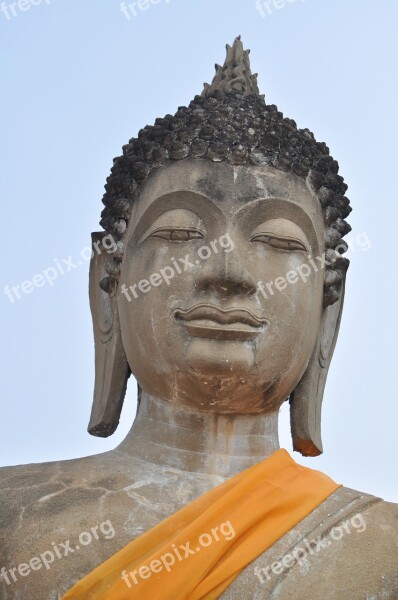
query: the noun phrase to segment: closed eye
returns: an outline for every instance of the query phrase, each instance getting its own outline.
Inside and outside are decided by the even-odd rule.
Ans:
[[[170,241],[177,242],[182,242],[189,241],[195,239],[204,239],[204,236],[202,232],[196,229],[186,228],[159,228],[152,232],[148,237],[155,237]]]
[[[266,233],[257,233],[249,240],[252,242],[260,242],[268,245],[272,247],[280,250],[291,251],[308,251],[308,250],[304,243],[298,239],[287,237],[282,236],[278,236],[274,234]]]

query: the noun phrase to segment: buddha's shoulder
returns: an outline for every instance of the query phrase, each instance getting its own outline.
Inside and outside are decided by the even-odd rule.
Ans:
[[[314,544],[308,543],[314,552],[311,556],[309,548],[305,556],[307,560],[295,567],[296,576],[300,582],[304,581],[298,600],[310,597],[314,600],[337,600],[341,598],[350,598],[350,600],[398,600],[398,505],[368,494],[342,487],[320,507],[318,517],[308,521],[309,529],[306,535],[306,539],[314,540]],[[285,593],[293,590],[294,578],[284,584]],[[302,540],[296,544],[296,549],[301,548]]]
[[[282,600],[289,598],[293,600],[340,600],[398,600],[398,505],[384,501],[377,497],[348,488],[342,487],[329,497],[310,514],[245,569],[223,596],[223,600],[233,600],[249,590],[255,600],[265,599]]]
[[[135,494],[135,487],[142,479],[145,465],[140,465],[118,451],[105,453],[73,460],[0,468],[0,567],[4,567],[6,575],[0,578],[0,598],[39,598],[45,600],[56,597],[60,591],[65,592],[77,578],[82,577],[142,532],[135,518],[140,513],[139,495]],[[37,564],[38,572],[31,571],[26,579],[18,570],[20,565],[29,565],[33,556]],[[23,566],[24,574],[28,572],[28,566]]]
[[[61,527],[73,532],[82,530],[89,525],[95,525],[97,521],[108,519],[118,513],[131,508],[128,492],[140,476],[140,470],[114,451],[72,460],[0,468],[0,545],[3,549],[23,545],[28,536],[52,534]]]
[[[370,494],[345,487],[340,487],[313,511],[303,522],[303,534],[307,528],[310,531],[319,531],[323,536],[330,535],[330,547],[336,541],[342,540],[344,544],[351,545],[357,542],[362,543],[365,538],[383,538],[386,542],[386,537],[390,536],[394,543],[398,545],[398,504],[386,501],[379,497]]]
[[[39,501],[44,505],[48,499],[57,497],[65,499],[65,504],[69,504],[75,492],[80,492],[80,502],[99,496],[99,492],[117,486],[118,473],[112,466],[112,452],[77,459],[6,467],[0,468],[0,506],[4,507],[2,500],[6,500],[5,504],[9,506],[28,506]],[[63,503],[59,503],[60,510]]]

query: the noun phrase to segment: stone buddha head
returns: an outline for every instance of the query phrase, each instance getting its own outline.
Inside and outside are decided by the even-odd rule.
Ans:
[[[90,301],[93,318],[96,353],[96,376],[93,407],[89,429],[93,435],[108,436],[116,430],[130,374],[135,376],[140,390],[165,401],[199,411],[233,415],[276,413],[284,401],[290,400],[293,447],[305,455],[321,454],[321,405],[326,378],[338,334],[348,260],[341,255],[348,249],[342,237],[351,230],[345,219],[351,210],[345,194],[347,188],[326,145],[316,142],[310,130],[301,130],[272,105],[267,105],[250,70],[249,55],[238,37],[232,47],[228,46],[224,67],[216,65],[216,77],[190,104],[144,128],[123,149],[123,155],[116,158],[105,188],[102,232],[92,234],[94,246],[103,236],[112,234],[118,246],[111,259],[94,251],[90,271]]]

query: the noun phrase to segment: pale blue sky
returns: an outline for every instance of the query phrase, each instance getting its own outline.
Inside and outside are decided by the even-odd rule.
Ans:
[[[161,0],[127,19],[116,0],[45,0],[13,15],[8,2],[0,16],[2,86],[1,111],[2,168],[1,191],[3,258],[0,285],[16,286],[71,256],[81,266],[13,302],[1,292],[2,344],[0,465],[56,460],[105,451],[120,442],[130,426],[135,408],[135,382],[131,382],[119,431],[106,441],[86,434],[93,387],[93,342],[88,300],[88,264],[79,254],[90,242],[90,231],[97,231],[103,187],[114,157],[140,128],[188,103],[214,75],[214,62],[223,63],[226,45],[239,34],[250,49],[253,70],[258,72],[261,91],[288,116],[314,132],[318,140],[327,142],[347,182],[354,211],[350,218],[354,246],[341,333],[326,388],[324,408],[324,455],[317,459],[302,459],[302,463],[321,469],[345,485],[398,501],[396,363],[396,265],[397,173],[396,74],[398,7],[394,0],[313,0],[269,3],[271,12],[262,17],[253,0]],[[290,450],[286,406],[281,417],[281,443]],[[372,244],[366,252],[361,245],[367,238]]]

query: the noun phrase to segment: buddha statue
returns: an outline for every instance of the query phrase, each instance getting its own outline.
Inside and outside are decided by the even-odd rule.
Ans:
[[[128,436],[115,450],[74,460],[0,468],[0,600],[59,600],[76,584],[125,548],[158,526],[213,493],[278,456],[289,462],[278,444],[278,410],[289,400],[294,449],[307,457],[322,453],[321,412],[323,392],[339,329],[348,263],[343,236],[349,232],[347,188],[325,143],[317,143],[309,129],[300,130],[273,105],[267,105],[250,70],[249,55],[238,37],[228,49],[224,66],[216,65],[216,77],[190,104],[142,129],[123,149],[123,155],[116,158],[105,188],[102,232],[91,234],[94,246],[107,234],[115,238],[114,254],[93,252],[90,268],[90,298],[95,340],[95,389],[89,433],[109,437],[117,428],[129,377],[133,374],[138,383],[138,411]],[[308,509],[312,486],[305,484],[298,491],[308,493],[306,510],[236,571],[220,594],[178,590],[173,596],[160,582],[151,597],[168,600],[195,598],[299,600],[398,600],[398,506],[337,484]],[[72,595],[66,598],[147,598],[139,588],[148,571],[120,571],[124,592]],[[236,543],[237,518],[219,524],[225,545]],[[293,494],[289,510],[296,510]],[[288,522],[288,510],[280,519]]]

